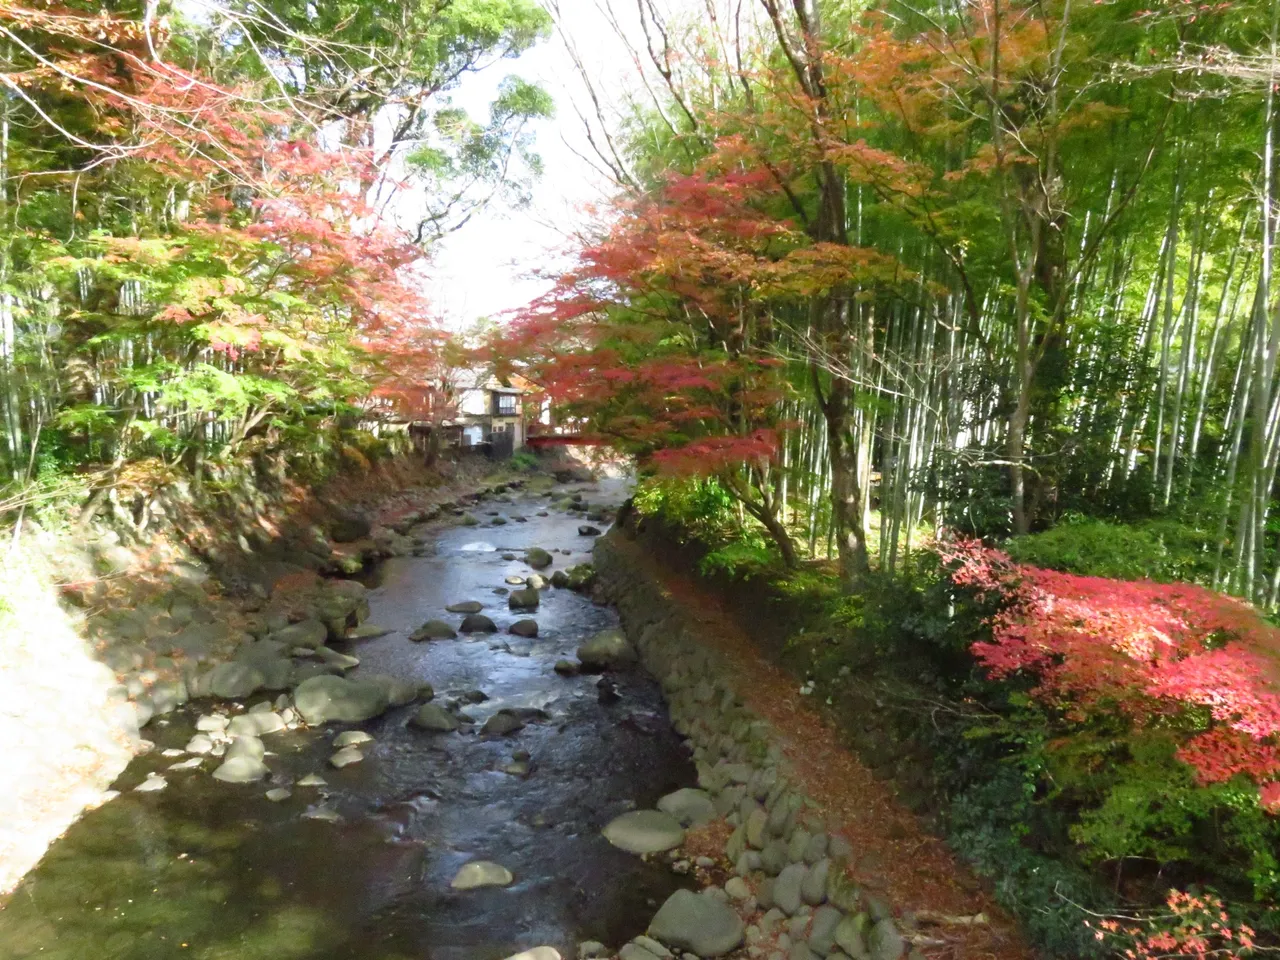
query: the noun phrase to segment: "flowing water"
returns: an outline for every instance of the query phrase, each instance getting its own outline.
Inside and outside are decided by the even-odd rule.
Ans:
[[[588,560],[592,539],[576,533],[580,520],[554,510],[541,518],[549,498],[531,492],[479,503],[472,511],[487,523],[489,510],[529,519],[500,526],[425,528],[435,554],[387,561],[370,593],[371,621],[395,632],[352,648],[365,670],[433,684],[438,702],[479,689],[490,699],[464,708],[479,722],[501,707],[538,707],[551,716],[508,737],[485,739],[471,733],[427,734],[405,726],[416,707],[397,708],[368,723],[265,736],[274,782],[240,786],[220,783],[203,771],[169,774],[169,788],[153,794],[128,791],[150,772],[174,763],[159,751],[186,743],[202,703],[147,729],[158,750],[133,762],[116,785],[124,794],[83,818],[53,847],[0,911],[0,957],[69,960],[339,960],[492,960],[544,943],[570,958],[579,939],[619,943],[640,932],[656,908],[681,881],[663,862],[648,863],[611,847],[599,834],[608,819],[694,781],[693,768],[668,722],[658,686],[641,671],[618,676],[618,702],[598,703],[595,676],[561,678],[552,669],[586,637],[617,622],[614,613],[569,590],[546,589],[536,614],[508,612],[503,578],[532,572],[520,561],[501,558],[535,545],[556,552],[555,570]],[[405,635],[428,618],[461,619],[442,608],[463,600],[480,600],[500,633],[414,644]],[[449,883],[461,865],[476,858],[500,862],[516,876],[508,887],[454,892]],[[338,770],[327,765],[333,735],[354,725],[374,735],[363,762]],[[292,784],[307,773],[320,773],[327,787],[299,787],[281,804],[265,799],[266,788]],[[507,624],[530,614],[538,620],[540,637],[523,641],[504,632]],[[624,496],[620,481],[605,481],[584,494],[594,504]],[[531,755],[528,777],[503,772],[518,749]],[[340,820],[309,819],[306,812],[335,809]]]

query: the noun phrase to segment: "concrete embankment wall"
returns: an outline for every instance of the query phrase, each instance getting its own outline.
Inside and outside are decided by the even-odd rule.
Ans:
[[[617,528],[596,544],[594,560],[602,590],[618,610],[624,631],[639,652],[645,666],[662,683],[674,728],[691,743],[701,786],[711,795],[717,811],[734,829],[724,851],[738,878],[727,881],[724,891],[747,921],[746,940],[754,955],[783,950],[791,960],[808,960],[813,957],[895,960],[910,949],[909,937],[898,930],[889,903],[854,884],[845,869],[855,852],[843,838],[828,834],[823,812],[806,794],[785,757],[779,732],[745,706],[724,658],[700,634],[700,625],[669,596],[653,574],[642,547]]]

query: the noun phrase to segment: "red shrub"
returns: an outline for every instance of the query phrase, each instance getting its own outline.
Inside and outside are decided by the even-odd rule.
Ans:
[[[1008,556],[974,541],[959,541],[938,547],[954,584],[1003,599],[1000,611],[991,620],[992,640],[974,643],[971,650],[993,679],[1023,674],[1036,680],[1032,695],[1078,721],[1098,712],[1118,712],[1140,726],[1165,721],[1188,731],[1177,757],[1194,768],[1201,783],[1221,782],[1243,773],[1260,786],[1260,802],[1268,811],[1280,814],[1280,633],[1243,602],[1195,585],[1116,580],[1070,574],[1015,564]]]

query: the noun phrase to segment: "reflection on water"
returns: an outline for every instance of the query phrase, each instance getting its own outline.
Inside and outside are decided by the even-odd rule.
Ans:
[[[547,499],[530,494],[485,507],[525,515],[529,522],[503,526],[500,544],[476,539],[475,529],[448,526],[435,534],[435,555],[391,560],[381,568],[371,595],[371,621],[394,632],[354,648],[364,670],[432,684],[440,701],[479,690],[488,698],[464,709],[479,722],[503,707],[537,707],[551,715],[512,736],[484,740],[473,734],[430,735],[405,727],[414,707],[400,708],[361,726],[376,738],[361,763],[337,771],[326,764],[332,736],[348,725],[266,737],[273,782],[244,786],[221,784],[202,771],[169,775],[169,789],[151,794],[128,793],[78,822],[49,852],[0,913],[0,958],[42,957],[57,960],[223,960],[339,960],[491,960],[545,942],[572,956],[574,942],[588,938],[616,944],[636,934],[679,880],[668,869],[613,850],[599,835],[600,826],[631,805],[651,805],[662,793],[693,782],[693,769],[665,720],[657,684],[640,673],[619,678],[620,702],[599,705],[593,677],[561,678],[552,669],[582,638],[615,622],[614,613],[566,590],[546,590],[536,613],[540,636],[529,641],[504,633],[509,624],[530,614],[507,610],[505,598],[492,592],[506,577],[530,572],[518,557],[531,545],[555,551],[555,570],[588,560],[591,538],[577,536],[577,518],[534,515]],[[500,633],[414,644],[405,636],[427,618],[459,619],[442,608],[464,600],[481,601]],[[147,731],[159,749],[131,765],[117,785],[126,789],[174,760],[159,757],[165,747],[181,747],[192,733],[195,710]],[[459,866],[472,859],[497,860],[515,874],[513,886],[458,892],[448,886]],[[588,500],[617,502],[624,493],[607,481]],[[293,795],[278,805],[265,800],[266,788],[292,785]],[[527,777],[507,772],[518,750],[529,753]],[[337,814],[337,820],[307,819],[303,814],[320,806]],[[327,786],[301,788],[295,781],[319,772]]]

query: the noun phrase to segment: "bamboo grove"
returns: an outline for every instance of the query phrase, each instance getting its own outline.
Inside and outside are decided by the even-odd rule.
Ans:
[[[715,476],[770,533],[782,556],[838,554],[844,574],[855,579],[873,560],[891,571],[910,555],[914,539],[941,525],[983,537],[1027,534],[1079,516],[1152,526],[1196,555],[1194,578],[1274,607],[1280,593],[1280,544],[1274,500],[1280,453],[1280,304],[1272,279],[1277,220],[1275,153],[1278,7],[1262,3],[1012,2],[856,4],[810,0],[720,6],[710,1],[695,17],[663,18],[654,3],[640,3],[637,54],[650,99],[628,101],[622,130],[593,139],[623,197],[554,292],[526,310],[513,340],[556,398],[657,465]]]

